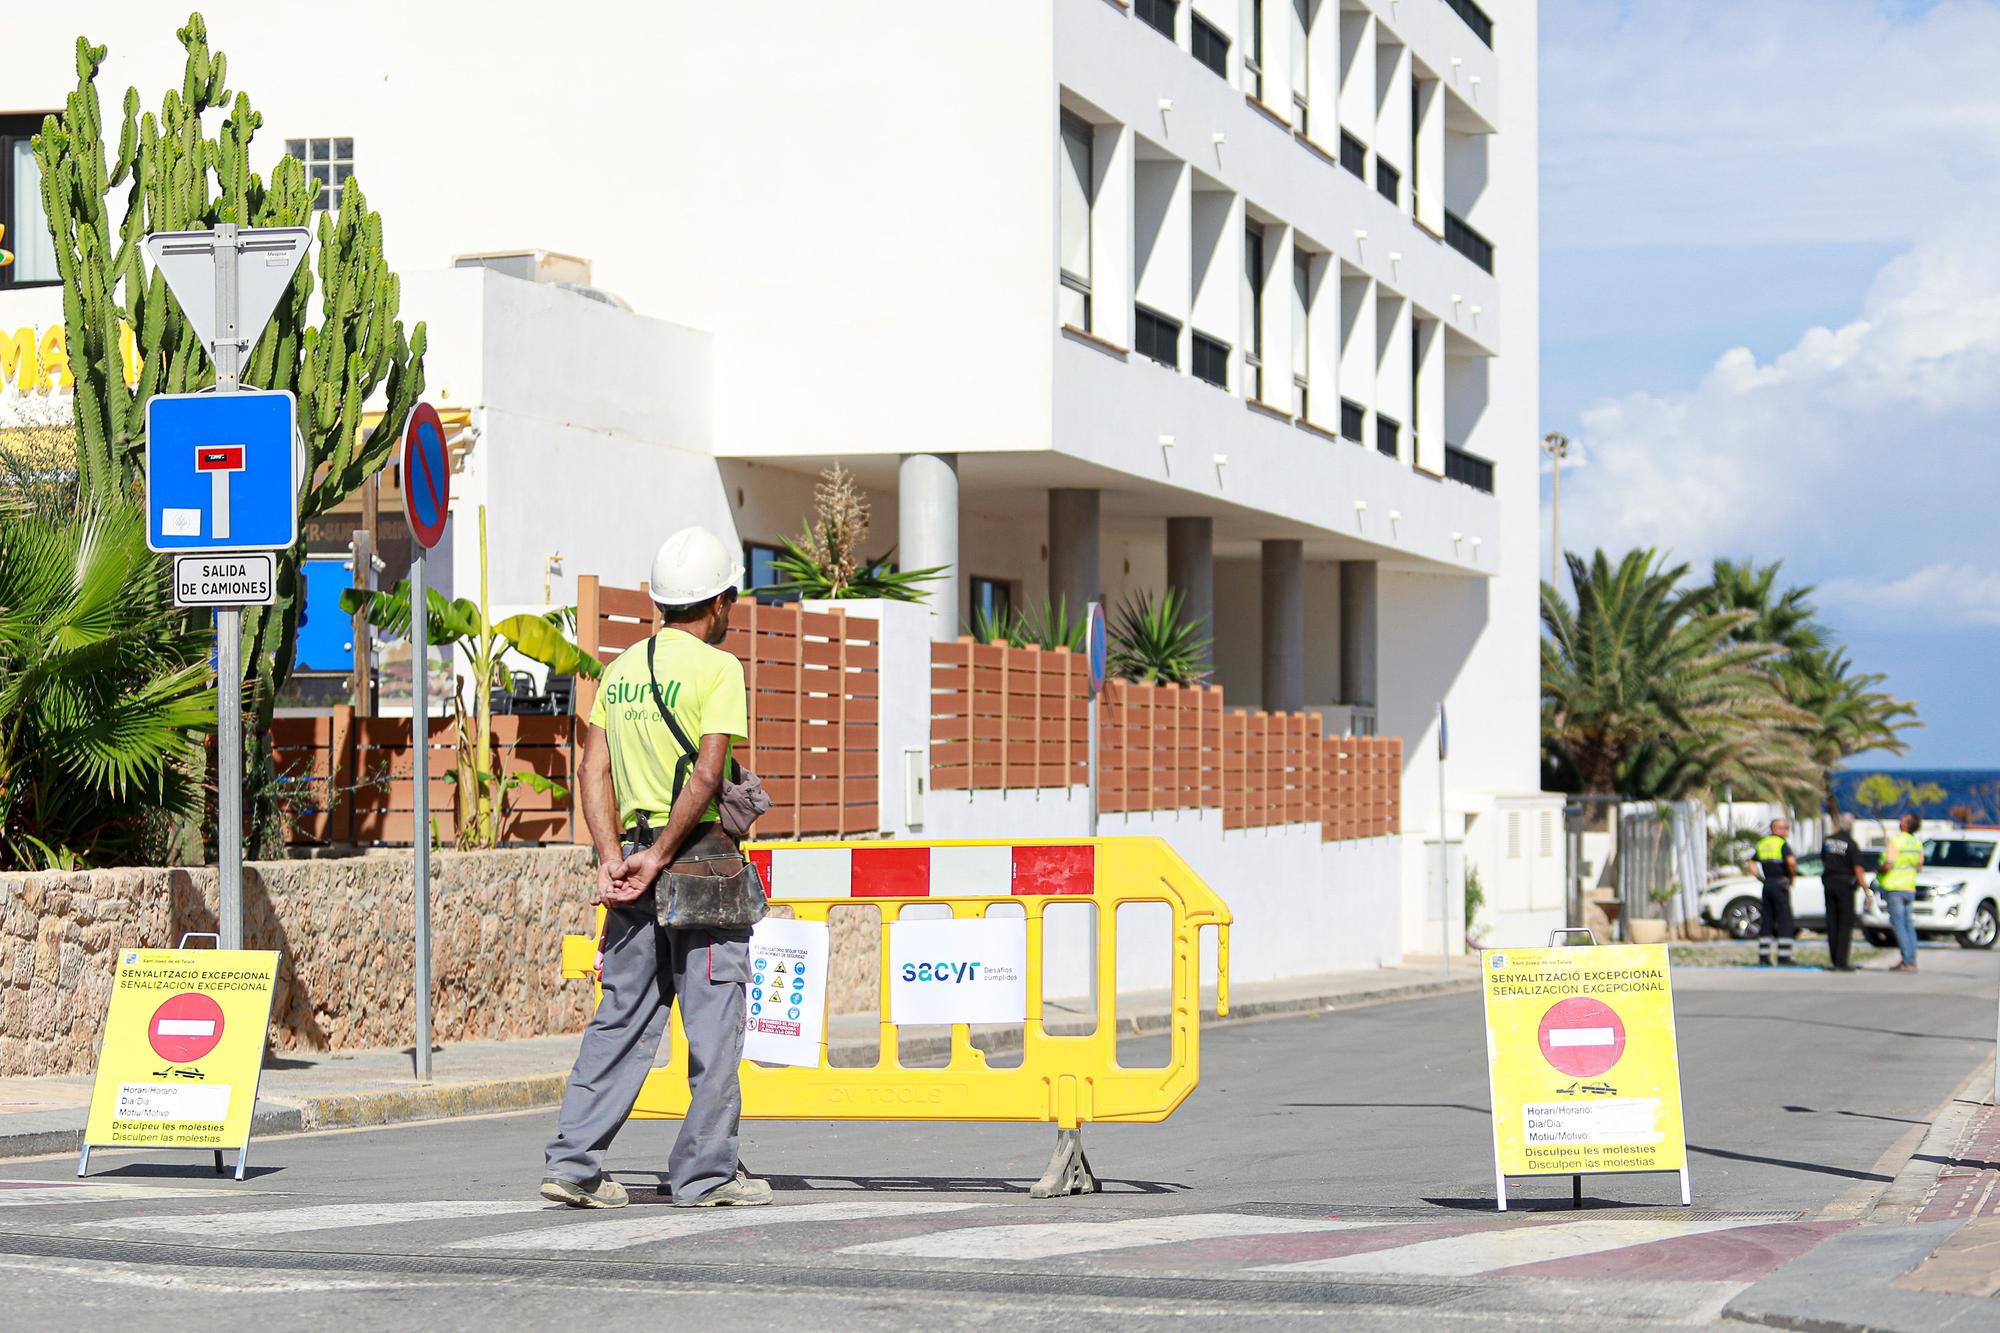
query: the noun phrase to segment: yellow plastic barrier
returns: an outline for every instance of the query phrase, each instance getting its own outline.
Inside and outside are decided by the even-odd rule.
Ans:
[[[873,1067],[828,1066],[823,1035],[818,1067],[767,1067],[745,1061],[740,1071],[745,1119],[1027,1122],[1054,1123],[1060,1131],[1055,1162],[1034,1191],[1038,1196],[1094,1190],[1078,1132],[1086,1121],[1140,1123],[1164,1121],[1199,1084],[1200,930],[1217,928],[1217,1011],[1227,1014],[1230,912],[1220,898],[1158,837],[1088,839],[759,843],[744,847],[763,873],[774,903],[788,906],[797,919],[825,922],[832,908],[870,903],[881,910],[880,983],[881,1044]],[[996,904],[1019,903],[1026,913],[1027,1011],[1019,1066],[991,1067],[963,1023],[952,1025],[950,1059],[943,1067],[912,1068],[901,1065],[897,1027],[890,1021],[889,928],[908,904],[947,903],[954,919],[980,919]],[[1118,907],[1128,903],[1162,903],[1171,910],[1172,970],[1168,1060],[1163,1067],[1125,1068],[1117,1060]],[[1057,1035],[1043,1029],[1043,918],[1050,904],[1093,902],[1097,911],[1096,1024],[1089,1035]],[[650,1074],[633,1117],[678,1119],[688,1107],[687,1048],[677,1008],[671,1022],[669,1063]],[[573,936],[564,938],[564,976],[589,976],[597,940]]]

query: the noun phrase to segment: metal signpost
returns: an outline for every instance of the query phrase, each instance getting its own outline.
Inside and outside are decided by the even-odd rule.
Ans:
[[[401,479],[407,517],[415,543],[411,569],[411,593],[414,783],[413,845],[414,855],[414,987],[416,1012],[415,1075],[420,1082],[432,1079],[432,1033],[430,933],[430,876],[428,634],[426,554],[443,536],[449,508],[449,463],[441,420],[432,405],[420,402],[411,409],[403,431]]]
[[[1087,781],[1088,785],[1087,836],[1099,837],[1100,793],[1100,699],[1105,687],[1108,659],[1108,643],[1103,605],[1093,600],[1086,607],[1086,656],[1090,687],[1087,708]],[[1096,959],[1099,939],[1098,908],[1093,904],[1088,937],[1089,958]],[[1087,992],[1092,1011],[1096,1011],[1098,996],[1097,966],[1094,961],[1090,969],[1090,984]]]
[[[178,604],[216,607],[218,706],[218,911],[222,949],[243,948],[242,853],[242,606],[275,601],[275,552],[292,548],[298,541],[299,496],[307,475],[293,394],[240,389],[240,369],[302,261],[312,234],[305,228],[242,229],[221,223],[213,231],[158,233],[147,236],[143,246],[214,361],[217,379],[212,393],[152,396],[147,402],[146,485],[149,548],[195,560],[176,560],[174,584]]]
[[[1449,892],[1449,864],[1446,834],[1445,779],[1444,767],[1448,751],[1447,724],[1445,706],[1441,701],[1438,706],[1438,830],[1441,909],[1441,951],[1444,975],[1449,977],[1449,957],[1451,937],[1451,896]]]

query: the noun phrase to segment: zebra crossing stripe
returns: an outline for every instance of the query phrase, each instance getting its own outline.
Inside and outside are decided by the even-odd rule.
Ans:
[[[75,1203],[214,1197],[217,1191],[210,1189],[191,1189],[116,1183],[67,1185],[27,1184],[16,1182],[0,1182],[0,1208]]]
[[[1444,1276],[1467,1276],[1525,1264],[1590,1255],[1658,1241],[1682,1238],[1747,1225],[1741,1220],[1698,1222],[1663,1220],[1599,1220],[1546,1225],[1535,1224],[1442,1237],[1402,1247],[1263,1267],[1255,1271]]]
[[[1379,1220],[1296,1219],[1236,1213],[1200,1213],[1096,1222],[1040,1223],[958,1228],[921,1236],[849,1246],[842,1254],[973,1260],[1027,1260],[1191,1241],[1263,1235],[1311,1233],[1382,1226]]]
[[[108,1220],[98,1225],[137,1231],[181,1233],[226,1238],[256,1237],[314,1231],[548,1211],[552,1208],[546,1201],[422,1200],[403,1202],[351,1203],[294,1207],[271,1210],[245,1209],[224,1213],[138,1216]]]
[[[986,1206],[980,1203],[932,1201],[903,1202],[857,1201],[750,1208],[674,1209],[663,1205],[638,1209],[641,1215],[592,1213],[574,1218],[572,1222],[453,1242],[448,1248],[462,1250],[575,1252],[606,1251],[690,1236],[792,1224],[891,1219],[961,1211]]]

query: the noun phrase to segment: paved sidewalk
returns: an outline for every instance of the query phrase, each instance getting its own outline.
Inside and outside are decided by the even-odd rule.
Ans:
[[[434,1048],[432,1084],[414,1082],[414,1048],[268,1055],[252,1128],[256,1135],[391,1124],[554,1105],[559,1101],[578,1040],[576,1034],[508,1041],[462,1042]],[[1473,989],[1479,980],[1473,960],[1454,958],[1448,980],[1437,957],[1411,956],[1401,966],[1233,985],[1229,1022],[1346,1008]],[[87,1116],[92,1078],[77,1076],[0,1078],[0,1158],[76,1151]],[[839,1016],[829,1026],[830,1061],[838,1065],[872,1065],[879,1049],[881,1025],[873,1014]],[[1165,992],[1121,994],[1117,1008],[1120,1034],[1142,1035],[1166,1030],[1169,1014]],[[905,1063],[939,1059],[950,1051],[948,1028],[903,1032],[899,1050]],[[1089,1031],[1087,1005],[1050,1001],[1046,1021],[1052,1033]],[[1020,1028],[978,1027],[972,1040],[990,1053],[1019,1046]],[[1215,996],[1204,993],[1204,1015],[1214,1025]]]
[[[1724,1310],[1733,1318],[1775,1327],[1834,1331],[1980,1329],[2000,1327],[2000,1110],[1994,1103],[1994,1065],[1990,1062],[1974,1073],[1936,1113],[1919,1147],[1877,1199],[1859,1227],[1836,1236],[1739,1294]]]

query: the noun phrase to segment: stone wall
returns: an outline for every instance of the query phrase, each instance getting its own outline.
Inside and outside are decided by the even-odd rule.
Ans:
[[[0,875],[0,1075],[91,1072],[118,952],[127,947],[172,947],[186,932],[216,931],[216,876],[211,869],[123,869],[64,874]],[[409,852],[382,853],[245,865],[245,944],[281,953],[271,1024],[271,1046],[281,1051],[408,1046],[414,1030],[412,872]],[[560,978],[561,936],[594,931],[592,855],[586,847],[552,847],[433,855],[432,942],[434,1033],[437,1042],[513,1038],[580,1031],[594,1002],[590,983]],[[829,1001],[834,1012],[874,1011],[877,993],[877,914],[835,910]]]

